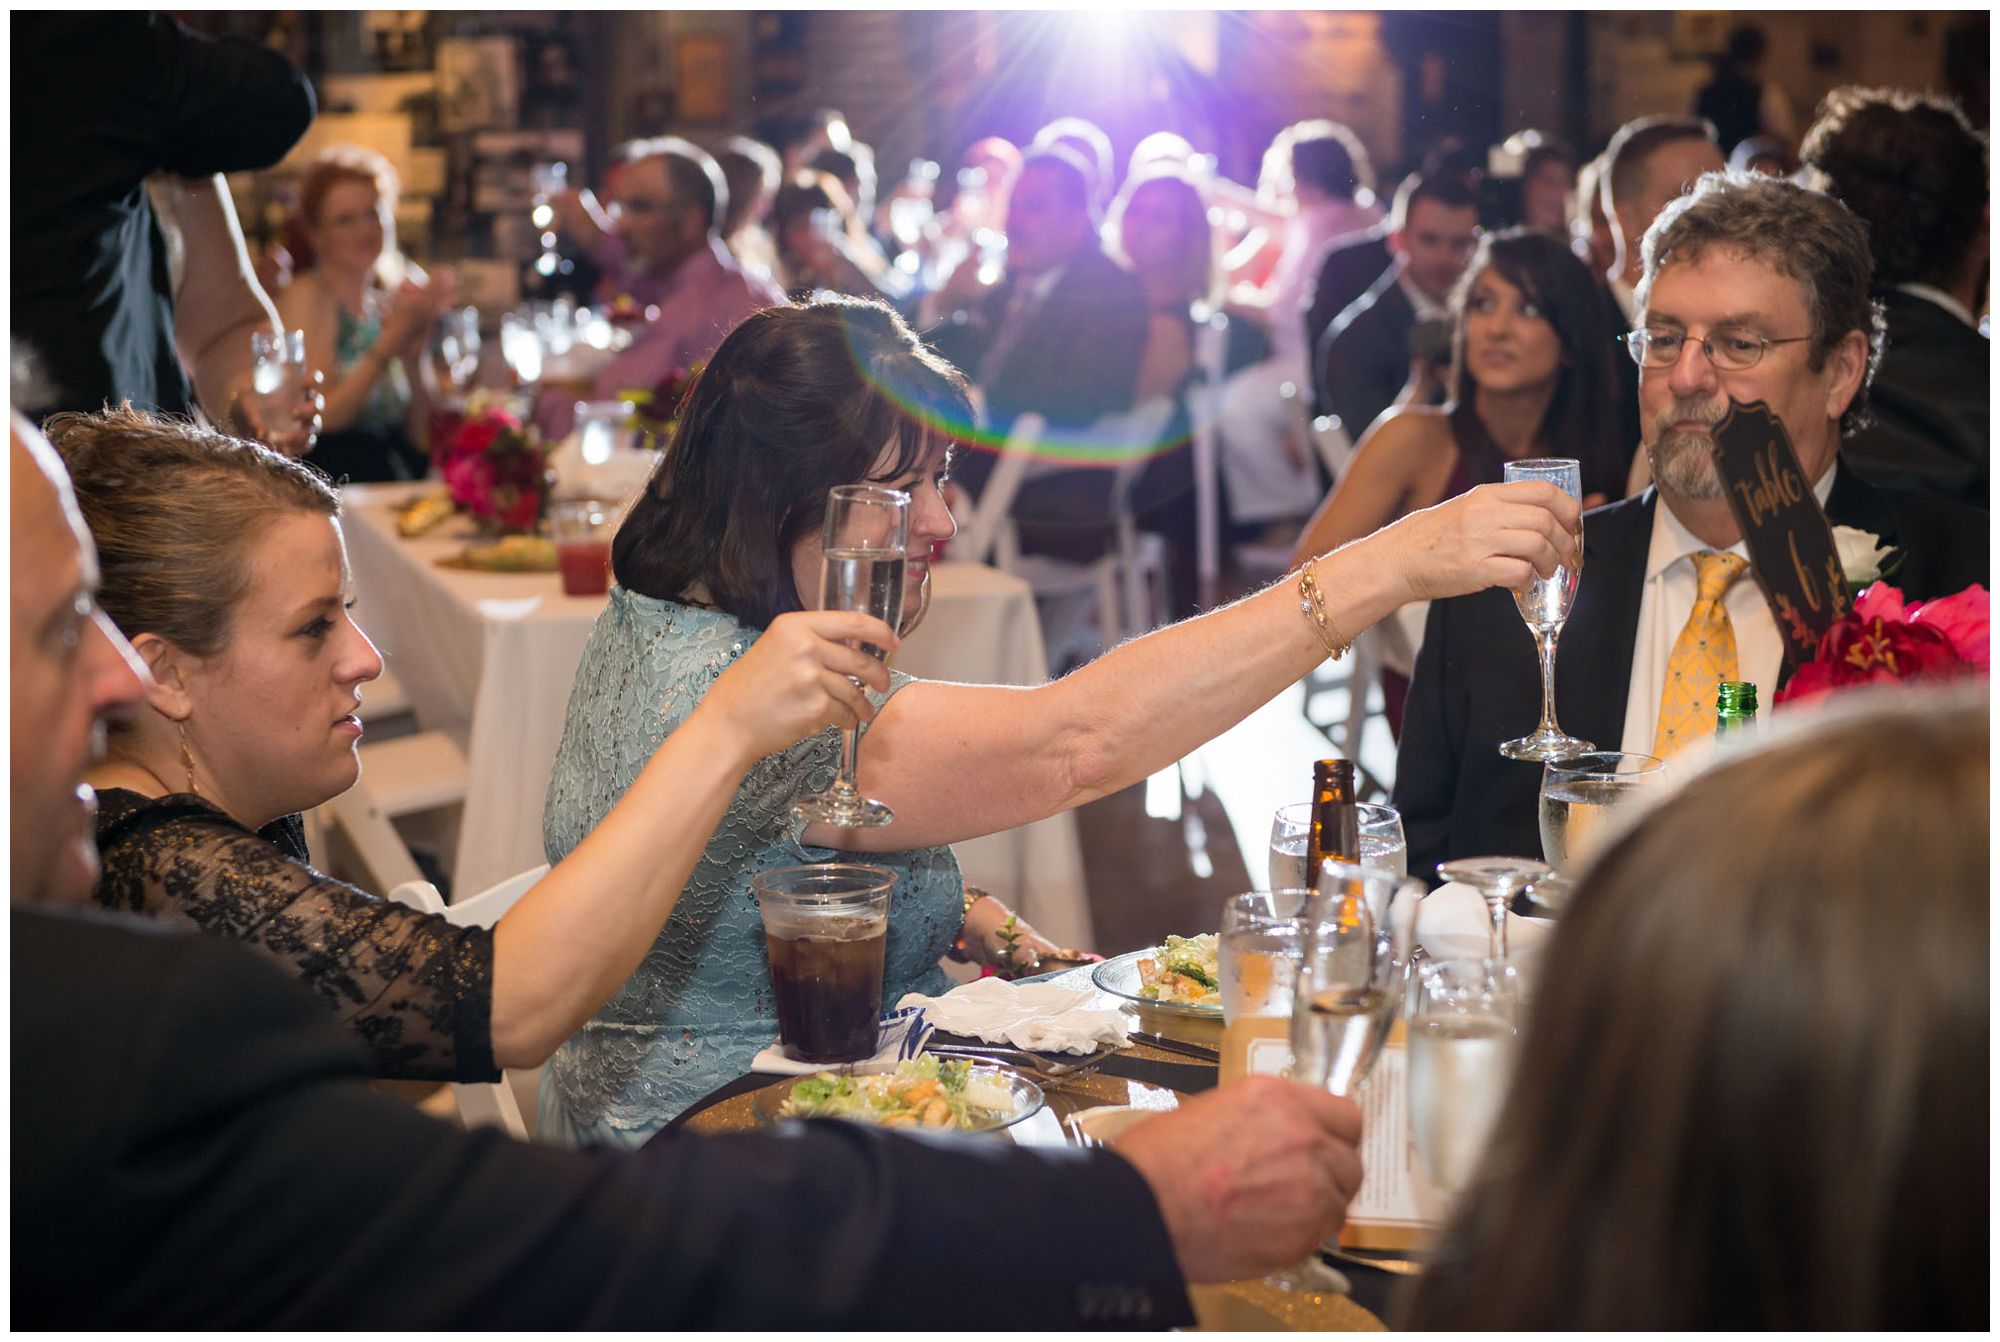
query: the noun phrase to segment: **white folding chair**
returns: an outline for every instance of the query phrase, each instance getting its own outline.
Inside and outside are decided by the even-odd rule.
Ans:
[[[469,782],[469,766],[464,751],[452,737],[439,731],[426,731],[360,747],[361,774],[353,788],[319,807],[312,827],[339,833],[353,849],[371,888],[388,888],[423,880],[423,875],[393,821],[400,817],[464,802]]]
[[[539,1067],[525,1072],[508,1068],[498,1083],[451,1083],[461,1122],[467,1128],[495,1125],[523,1142],[531,1139],[531,1130],[525,1118],[521,1092],[526,1092],[525,1111],[532,1114],[541,1071]],[[421,880],[405,882],[390,890],[389,898],[426,912],[439,913],[456,926],[492,927],[550,869],[546,864],[521,873],[456,904],[446,905],[433,885]]]
[[[968,524],[962,531],[952,553],[1007,570],[1028,581],[1041,602],[1089,594],[1097,608],[1099,642],[1105,649],[1164,620],[1165,548],[1160,536],[1138,531],[1131,503],[1132,491],[1177,408],[1170,398],[1160,397],[1066,435],[1126,453],[1112,481],[1111,515],[1114,531],[1113,548],[1097,560],[1079,563],[1046,556],[1021,554],[1011,510],[1047,424],[1039,414],[1018,417]],[[1051,629],[1049,648],[1052,660],[1059,663],[1067,649],[1061,629]]]

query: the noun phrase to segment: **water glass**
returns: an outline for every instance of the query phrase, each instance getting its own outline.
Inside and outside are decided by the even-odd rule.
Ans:
[[[1304,949],[1302,918],[1312,893],[1305,888],[1241,893],[1225,902],[1218,941],[1218,963],[1224,1025],[1220,1081],[1227,1082],[1244,1074],[1286,1074],[1292,1066],[1289,1031],[1296,977]]]
[[[447,311],[440,316],[437,343],[438,366],[443,373],[446,385],[453,395],[461,397],[472,389],[479,367],[481,347],[480,317],[477,307],[467,306],[462,309]]]
[[[1546,764],[1539,799],[1540,832],[1545,860],[1561,875],[1571,876],[1589,862],[1638,804],[1663,792],[1667,774],[1666,762],[1655,756],[1617,752],[1593,752]],[[1620,825],[1606,824],[1616,815]]]
[[[258,330],[251,333],[253,367],[252,388],[259,417],[267,435],[274,433],[292,421],[303,398],[307,373],[303,330],[281,331]]]
[[[1427,962],[1418,975],[1415,1003],[1408,1031],[1408,1093],[1411,1134],[1424,1175],[1449,1200],[1467,1187],[1479,1163],[1512,1076],[1520,1014],[1520,991],[1512,968],[1494,961],[1453,959]]]
[[[1312,802],[1301,802],[1280,807],[1274,812],[1270,843],[1268,878],[1271,890],[1310,886],[1305,867],[1311,828]],[[1400,875],[1407,875],[1407,845],[1399,812],[1388,804],[1361,803],[1357,804],[1361,864]]]

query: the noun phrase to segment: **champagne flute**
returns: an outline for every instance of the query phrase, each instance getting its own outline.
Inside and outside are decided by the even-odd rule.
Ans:
[[[1554,677],[1557,640],[1572,606],[1581,570],[1562,565],[1547,579],[1532,575],[1527,586],[1515,593],[1517,605],[1535,640],[1539,656],[1542,681],[1541,722],[1531,735],[1504,743],[1499,748],[1501,755],[1514,759],[1548,761],[1593,751],[1594,744],[1565,734],[1557,723],[1554,704]],[[1556,485],[1574,498],[1581,498],[1580,463],[1574,458],[1536,458],[1506,463],[1503,471],[1504,481],[1537,480]]]
[[[830,491],[822,538],[821,609],[859,611],[876,616],[895,629],[903,612],[909,529],[910,494],[903,491],[865,485],[836,487]],[[845,828],[882,826],[894,820],[889,806],[862,796],[854,779],[861,727],[857,724],[844,729],[839,775],[828,791],[801,799],[793,806],[793,816]],[[861,650],[886,661],[886,650],[863,643]]]
[[[1271,891],[1309,886],[1305,867],[1311,827],[1312,803],[1302,802],[1279,807],[1274,811],[1269,848],[1268,878]],[[1392,805],[1373,803],[1357,803],[1361,864],[1402,875],[1407,875],[1407,845],[1399,812]]]
[[[1427,962],[1420,973],[1408,1039],[1408,1097],[1411,1131],[1418,1159],[1429,1181],[1449,1201],[1467,1186],[1479,1163],[1513,1071],[1520,998],[1515,970],[1492,961],[1452,959]]]
[[[1505,857],[1476,857],[1445,862],[1438,865],[1437,872],[1444,880],[1464,883],[1479,890],[1487,905],[1489,914],[1489,959],[1501,965],[1509,962],[1506,927],[1507,909],[1515,894],[1551,876],[1551,869],[1547,864],[1529,859]]]

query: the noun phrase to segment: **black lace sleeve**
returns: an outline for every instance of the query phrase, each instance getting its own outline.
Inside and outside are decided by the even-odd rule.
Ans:
[[[96,898],[108,907],[191,924],[209,934],[235,940],[298,976],[370,1051],[378,1075],[407,1079],[483,1081],[498,1079],[491,1048],[493,941],[490,929],[463,927],[331,879],[290,855],[278,844],[290,834],[253,833],[198,797],[182,794],[156,799],[114,788],[100,793],[97,833],[104,868]]]

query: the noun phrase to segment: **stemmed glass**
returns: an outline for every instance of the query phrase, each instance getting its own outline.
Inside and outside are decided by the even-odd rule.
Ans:
[[[1463,883],[1478,889],[1487,904],[1489,915],[1489,959],[1499,964],[1508,963],[1506,922],[1508,907],[1515,895],[1550,876],[1552,870],[1547,864],[1530,859],[1507,857],[1477,857],[1449,861],[1438,865],[1437,872],[1444,880]]]
[[[258,330],[251,333],[253,365],[252,386],[259,418],[268,436],[293,420],[303,396],[307,373],[303,330],[280,331]]]
[[[1417,897],[1422,886],[1383,869],[1328,859],[1303,915],[1303,955],[1294,985],[1291,1035],[1294,1080],[1353,1099],[1380,1055],[1401,998],[1410,959],[1393,930],[1396,900]],[[1315,1258],[1266,1279],[1282,1289],[1344,1290],[1343,1276]]]
[[[514,375],[518,386],[531,387],[541,380],[544,355],[543,339],[532,313],[509,312],[501,320],[501,350],[503,359]]]
[[[1408,1095],[1411,1131],[1418,1159],[1429,1181],[1448,1201],[1456,1197],[1474,1174],[1511,1079],[1520,1011],[1520,993],[1514,969],[1491,961],[1452,959],[1426,962],[1419,976],[1408,1036]]]
[[[471,387],[478,370],[481,348],[480,319],[477,307],[468,306],[460,310],[448,311],[441,316],[437,347],[438,361],[450,391],[456,396],[463,396]]]
[[[1503,743],[1498,750],[1507,758],[1547,761],[1595,750],[1593,743],[1566,735],[1557,724],[1554,703],[1554,673],[1558,637],[1571,609],[1581,570],[1561,565],[1549,579],[1531,575],[1528,585],[1515,593],[1516,603],[1537,644],[1542,678],[1542,705],[1539,726],[1529,736]],[[1506,463],[1503,471],[1504,481],[1535,480],[1553,484],[1575,498],[1581,498],[1580,465],[1576,459],[1538,458]],[[1581,534],[1577,538],[1580,553]]]
[[[1274,812],[1269,848],[1269,887],[1274,891],[1290,888],[1309,888],[1310,882],[1305,866],[1311,828],[1312,802],[1301,802],[1279,807]],[[1407,874],[1407,845],[1399,812],[1388,804],[1358,803],[1357,808],[1361,862],[1365,865],[1392,872],[1400,877]]]
[[[821,609],[865,612],[896,629],[903,611],[909,530],[910,494],[876,486],[838,486],[830,491],[822,538]],[[890,824],[894,813],[883,803],[862,796],[854,779],[861,728],[858,723],[845,729],[839,775],[828,791],[798,800],[793,806],[793,816],[848,829]],[[864,643],[861,650],[886,661],[886,650]]]

